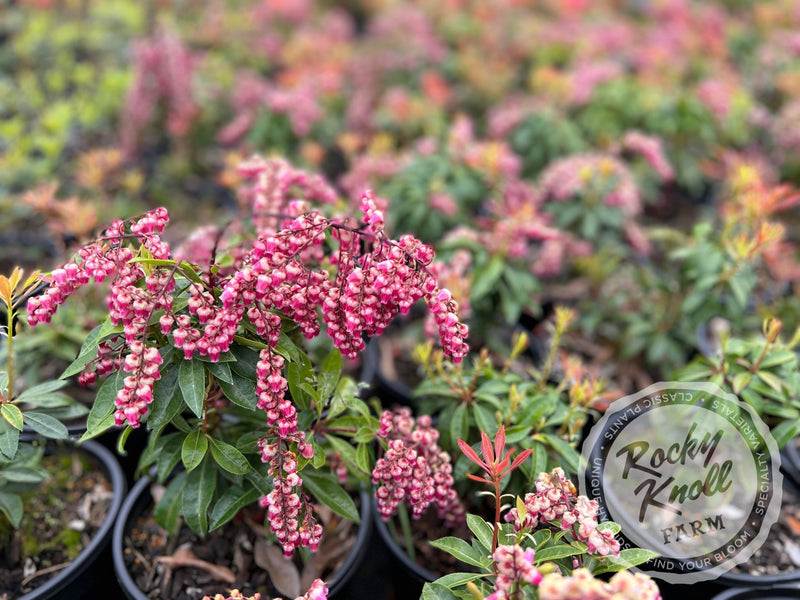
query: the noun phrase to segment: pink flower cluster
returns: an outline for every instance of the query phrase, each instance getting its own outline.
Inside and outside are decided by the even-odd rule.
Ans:
[[[48,279],[51,285],[42,296],[29,298],[27,307],[29,323],[33,326],[41,322],[48,323],[59,306],[80,287],[87,284],[93,279],[97,284],[113,276],[107,303],[112,324],[123,326],[124,347],[128,350],[124,358],[111,358],[112,348],[108,342],[99,346],[94,373],[91,368],[80,377],[84,383],[92,383],[98,374],[102,376],[121,366],[128,375],[115,400],[116,410],[114,416],[117,426],[126,422],[137,428],[153,399],[153,385],[160,377],[161,356],[157,348],[146,346],[146,330],[151,316],[157,309],[172,310],[172,297],[168,292],[174,288],[173,275],[163,269],[153,269],[148,275],[139,264],[129,262],[134,256],[132,251],[122,244],[124,239],[133,238],[155,258],[168,258],[170,248],[159,238],[169,220],[166,209],[160,208],[144,214],[141,218],[131,221],[128,234],[122,221],[114,222],[99,240],[80,249],[75,260],[52,272]],[[145,285],[143,289],[138,284],[143,278]]]
[[[525,513],[522,517],[516,508],[512,508],[505,516],[505,521],[513,523],[515,531],[530,530],[542,525],[548,524],[560,519],[560,529],[571,531],[574,538],[587,544],[589,554],[619,556],[620,546],[610,529],[598,529],[597,515],[598,503],[583,496],[578,496],[574,486],[566,477],[561,468],[556,468],[550,473],[541,473],[535,482],[536,492],[526,494],[524,499]]]
[[[588,569],[576,569],[570,576],[565,576],[559,573],[553,573],[546,576],[539,585],[539,600],[661,600],[661,595],[654,581],[642,573],[632,573],[628,571],[621,571],[617,573],[607,582],[595,578]]]
[[[289,558],[297,546],[308,547],[312,552],[317,550],[322,533],[322,527],[316,520],[306,499],[302,495],[302,480],[297,472],[297,455],[286,445],[291,441],[295,442],[297,450],[305,458],[309,459],[313,457],[313,448],[306,440],[303,431],[292,435],[279,436],[276,442],[268,441],[275,435],[268,435],[258,441],[262,462],[269,464],[268,472],[273,479],[274,488],[269,494],[261,499],[261,505],[267,507],[270,530],[282,545],[285,555]]]
[[[494,592],[485,600],[511,600],[517,598],[519,588],[522,583],[538,586],[542,580],[542,575],[533,563],[536,552],[531,548],[525,549],[517,545],[499,545],[492,556],[496,570],[496,574],[494,586]]]
[[[379,436],[389,441],[387,450],[377,462],[372,474],[372,483],[377,486],[376,495],[379,512],[384,520],[395,514],[400,503],[404,501],[411,510],[414,518],[419,518],[432,503],[437,506],[439,517],[452,526],[464,521],[465,510],[453,488],[452,466],[450,456],[437,445],[439,432],[431,426],[430,417],[421,416],[415,421],[408,408],[400,408],[393,412],[384,411],[380,420]]]

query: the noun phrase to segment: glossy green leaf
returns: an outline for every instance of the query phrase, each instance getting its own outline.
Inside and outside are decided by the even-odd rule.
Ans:
[[[305,469],[301,474],[304,488],[318,500],[330,508],[335,513],[356,523],[360,523],[360,515],[352,498],[338,483],[332,474],[309,469]]]
[[[467,404],[460,403],[455,409],[450,420],[449,431],[452,448],[458,448],[458,439],[466,439],[469,431]]]
[[[8,519],[14,528],[18,528],[20,526],[23,515],[23,501],[19,495],[5,492],[0,492],[0,510]]]
[[[370,448],[368,443],[360,443],[356,448],[356,462],[359,468],[364,472],[371,473],[372,469],[372,464]]]
[[[206,368],[218,381],[223,381],[229,384],[234,384],[234,378],[231,371],[230,365],[226,362],[208,362],[204,364]]]
[[[206,434],[199,430],[192,430],[186,437],[182,445],[181,454],[181,458],[187,471],[191,472],[202,462],[208,449],[209,443],[209,439]]]
[[[491,551],[493,535],[493,527],[482,518],[472,514],[467,514],[467,524],[470,530],[475,536],[478,541],[483,545],[487,552]]]
[[[430,545],[447,552],[461,561],[476,567],[483,567],[484,557],[477,552],[469,543],[462,539],[450,536],[431,541]]]
[[[210,458],[206,457],[196,469],[188,473],[183,491],[183,513],[184,519],[193,532],[203,538],[208,531],[208,510],[215,493],[216,485],[216,469]]]
[[[490,437],[494,437],[498,429],[497,420],[493,412],[480,404],[475,404],[472,408],[475,421],[479,429],[487,433]]]
[[[226,490],[216,502],[210,513],[209,527],[209,531],[213,531],[229,521],[243,508],[259,500],[261,493],[255,488],[250,488],[246,491],[238,486],[232,486]]]
[[[147,420],[147,429],[156,430],[166,426],[181,410],[183,406],[182,399],[182,394],[178,393],[178,384],[179,366],[171,365],[161,375],[161,379],[155,383],[153,394],[153,401],[150,406],[150,411]]]
[[[7,422],[15,428],[21,431],[23,428],[23,418],[21,410],[13,404],[7,403],[0,405],[0,413]]]
[[[235,404],[244,408],[251,410],[257,410],[258,400],[256,393],[255,383],[248,379],[236,377],[232,384],[222,380],[217,381],[225,396]]]
[[[125,445],[129,436],[134,429],[128,425],[122,431],[118,437],[116,451],[119,456],[127,456],[127,452],[125,449]]]
[[[66,439],[68,436],[68,430],[59,420],[47,414],[34,411],[27,411],[24,416],[25,424],[37,433],[45,437],[53,439]]]
[[[633,567],[644,563],[659,556],[657,553],[647,550],[636,548],[629,548],[621,551],[618,557],[606,557],[595,567],[593,571],[595,575],[610,572],[615,572],[629,569]],[[536,557],[538,560],[538,551]]]
[[[437,582],[428,582],[424,584],[421,596],[421,600],[459,600],[457,596],[447,587]]]
[[[94,402],[87,418],[87,430],[85,435],[80,439],[95,437],[105,431],[113,425],[113,414],[115,410],[115,401],[119,390],[123,388],[124,382],[124,372],[118,371],[107,378],[100,387],[97,392]]]
[[[450,573],[436,580],[434,583],[442,585],[448,588],[453,588],[462,586],[471,581],[475,581],[487,577],[487,573],[476,573],[458,572],[456,573]]]
[[[771,433],[779,449],[781,449],[791,440],[800,435],[800,418],[788,421],[783,421],[771,430]]]
[[[48,381],[24,390],[16,399],[17,402],[24,402],[30,404],[38,405],[38,398],[50,396],[54,392],[64,387],[69,382],[61,380],[57,380],[55,381]]]
[[[198,360],[191,360],[189,361],[183,361],[180,366],[178,379],[179,385],[184,401],[188,407],[196,417],[201,418],[203,413],[203,407],[205,396],[205,369],[202,362]]]
[[[212,455],[217,464],[226,471],[236,475],[243,475],[250,472],[251,468],[249,463],[243,454],[235,447],[220,440],[214,439],[213,436],[210,440],[210,446]]]
[[[102,325],[98,325],[89,333],[80,350],[78,356],[65,370],[60,376],[60,379],[66,379],[81,372],[85,367],[88,364],[97,357],[97,351],[100,341],[99,335]]]
[[[476,302],[490,294],[499,280],[505,267],[505,258],[499,254],[495,254],[487,264],[476,269],[471,290],[471,301]]]
[[[570,545],[564,544],[558,544],[542,548],[536,550],[535,560],[536,564],[541,564],[548,561],[552,561],[571,556],[573,556],[580,553],[580,550]]]
[[[45,468],[28,466],[8,466],[0,470],[0,478],[5,479],[11,482],[27,484],[37,484],[42,482],[48,478],[49,474]]]
[[[183,491],[187,475],[185,472],[180,472],[175,477],[167,486],[161,498],[156,505],[155,512],[155,518],[157,523],[171,534],[176,535],[180,525],[180,519],[183,503]]]
[[[332,395],[341,376],[342,366],[342,358],[340,350],[333,348],[323,361],[318,380],[318,395],[323,401],[328,399]]]
[[[181,459],[182,447],[185,438],[183,434],[179,432],[174,432],[159,438],[154,452],[156,456],[157,480],[163,483],[173,471]]]

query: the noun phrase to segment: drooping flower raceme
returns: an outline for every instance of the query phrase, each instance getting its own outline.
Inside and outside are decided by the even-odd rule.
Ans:
[[[431,425],[430,417],[421,416],[415,421],[408,408],[400,408],[392,412],[386,411],[381,415],[379,437],[389,440],[388,448],[377,462],[372,474],[372,482],[377,486],[376,493],[378,509],[384,521],[395,514],[400,503],[404,501],[411,510],[414,518],[420,517],[432,503],[437,507],[439,516],[448,524],[454,525],[464,520],[464,508],[453,487],[452,466],[450,456],[438,446],[439,432]]]
[[[536,586],[542,581],[542,575],[533,563],[536,552],[531,548],[525,549],[517,545],[500,545],[492,555],[496,568],[496,575],[494,585],[494,592],[486,600],[505,600],[517,597],[516,593],[521,585],[525,583]]]

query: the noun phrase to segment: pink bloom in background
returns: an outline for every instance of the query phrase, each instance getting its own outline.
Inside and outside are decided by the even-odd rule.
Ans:
[[[621,66],[615,62],[609,61],[586,60],[581,62],[572,68],[570,76],[572,88],[571,91],[571,103],[577,106],[583,105],[589,102],[596,87],[604,82],[612,80],[618,77],[622,74],[623,70]]]
[[[121,143],[127,155],[132,155],[137,151],[142,129],[151,123],[159,102],[164,103],[167,113],[167,129],[172,137],[180,139],[187,135],[200,110],[195,103],[192,81],[196,59],[176,35],[162,28],[152,38],[136,41],[133,48],[134,80],[128,92],[121,119],[120,132]]]
[[[624,149],[632,151],[641,155],[664,181],[671,181],[674,177],[674,172],[670,164],[665,155],[661,139],[655,136],[651,136],[638,131],[628,131],[624,137],[622,143]]]
[[[614,181],[613,185],[602,198],[605,205],[619,207],[628,216],[636,216],[642,211],[641,198],[632,174],[627,166],[614,156],[600,153],[588,153],[569,156],[552,162],[541,175],[539,181],[539,190],[543,201],[566,201],[581,193],[589,184],[596,180],[605,182]]]

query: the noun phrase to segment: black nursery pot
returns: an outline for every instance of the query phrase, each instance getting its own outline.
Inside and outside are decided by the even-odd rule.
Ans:
[[[735,588],[727,590],[713,597],[713,600],[789,600],[800,599],[800,585],[792,587],[750,588]]]
[[[388,548],[393,560],[393,575],[395,591],[398,598],[415,598],[420,596],[424,584],[436,580],[439,576],[414,562],[395,540],[391,534],[387,525],[383,520],[376,506],[373,506],[373,511],[375,527],[386,548]],[[373,498],[370,503],[376,503]]]
[[[88,441],[81,444],[79,448],[89,454],[97,463],[111,483],[113,496],[106,519],[89,544],[69,566],[35,590],[17,599],[20,600],[80,600],[97,598],[99,593],[109,591],[101,589],[109,584],[102,574],[110,572],[110,563],[106,549],[112,537],[112,532],[121,510],[127,489],[125,477],[114,455],[100,444],[92,441]]]
[[[128,600],[151,600],[137,587],[124,562],[125,538],[131,523],[141,516],[152,502],[149,490],[152,480],[146,476],[141,478],[131,490],[124,502],[114,529],[112,543],[113,565],[120,586]],[[371,498],[363,491],[360,496],[360,511],[361,521],[355,545],[343,564],[325,583],[329,590],[328,597],[335,598],[343,589],[349,589],[349,582],[357,572],[365,556],[372,532],[373,510]],[[341,598],[349,598],[346,593]]]

